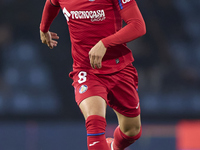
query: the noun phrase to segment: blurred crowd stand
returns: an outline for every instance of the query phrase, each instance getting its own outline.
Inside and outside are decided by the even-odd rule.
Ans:
[[[74,100],[73,87],[71,86],[72,80],[68,77],[68,73],[72,70],[72,60],[70,50],[70,43],[66,20],[60,13],[52,25],[51,30],[57,32],[60,37],[58,47],[53,50],[49,50],[45,45],[41,44],[39,37],[39,25],[43,8],[45,1],[35,0],[36,1],[16,0],[0,0],[1,19],[0,26],[0,113],[4,114],[20,112],[19,115],[25,112],[29,114],[38,113],[39,117],[42,113],[57,114],[64,118],[82,117]],[[199,42],[200,38],[200,20],[198,19],[200,12],[200,1],[174,0],[144,0],[146,1],[136,0],[145,20],[147,28],[147,35],[127,44],[132,49],[135,60],[134,65],[138,71],[139,75],[139,93],[141,101],[142,115],[147,118],[160,118],[167,117],[171,118],[172,114],[175,119],[186,117],[198,117],[200,104],[200,46]],[[13,104],[17,107],[16,112],[13,112]],[[74,114],[68,115],[71,110]],[[188,108],[193,111],[185,111]],[[38,108],[42,110],[37,112]],[[41,111],[47,109],[49,111]]]

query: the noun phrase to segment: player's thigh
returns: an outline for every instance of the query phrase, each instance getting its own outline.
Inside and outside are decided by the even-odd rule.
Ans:
[[[140,115],[139,115],[135,117],[127,117],[114,110],[117,116],[119,125],[122,132],[127,135],[129,136],[133,136],[137,135],[140,131],[141,125],[141,119]]]
[[[98,96],[92,96],[90,97],[89,97],[85,99],[81,102],[79,106],[83,114],[85,119],[87,119],[88,116],[93,115],[97,115],[101,116],[105,118],[106,112],[106,106],[107,106],[106,102],[102,97]]]
[[[95,74],[84,71],[77,71],[72,74],[73,81],[74,81],[72,85],[74,86],[75,92],[75,99],[83,114],[85,118],[86,120],[88,116],[93,115],[99,115],[103,117],[105,117],[106,104],[107,96],[107,90],[105,85],[103,85],[99,78]]]
[[[116,83],[116,87],[115,85],[108,94],[108,105],[115,110],[121,114],[128,117],[135,117],[139,115],[140,114],[140,110],[139,97],[137,90],[138,78],[136,69],[131,65],[128,66],[119,72],[114,76],[113,77]]]

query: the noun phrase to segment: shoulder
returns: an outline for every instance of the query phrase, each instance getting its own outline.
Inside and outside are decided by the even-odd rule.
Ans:
[[[119,7],[121,10],[126,7],[130,5],[136,4],[136,1],[134,0],[111,0],[115,5],[119,6]]]

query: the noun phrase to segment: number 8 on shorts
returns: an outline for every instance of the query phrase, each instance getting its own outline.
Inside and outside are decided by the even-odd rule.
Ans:
[[[80,71],[78,75],[79,79],[78,82],[79,84],[83,83],[87,80],[86,75],[87,77],[87,73],[85,71],[81,71],[81,73]]]

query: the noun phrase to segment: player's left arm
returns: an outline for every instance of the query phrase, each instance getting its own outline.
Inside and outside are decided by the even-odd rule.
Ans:
[[[120,44],[126,43],[133,40],[138,38],[146,33],[146,28],[144,20],[135,0],[124,0],[119,0],[120,1],[122,2],[118,3],[118,0],[117,0],[113,0],[117,7],[123,20],[127,23],[127,25],[114,34],[107,37],[99,41],[89,52],[90,63],[93,69],[97,68],[101,68],[102,66],[101,67],[102,60],[105,54],[108,47],[110,46],[114,46]],[[125,1],[126,1],[126,4],[122,5],[122,3]]]
[[[102,66],[102,60],[105,54],[107,49],[104,45],[102,41],[101,40],[94,46],[93,46],[89,52],[89,57],[91,66],[93,69],[97,68],[101,68]]]
[[[140,37],[146,33],[146,26],[143,18],[141,13],[135,0],[113,0],[113,1],[119,12],[122,18],[126,23],[127,25],[114,34],[102,39],[102,41],[105,47],[114,46],[120,44],[126,43],[131,41]]]

